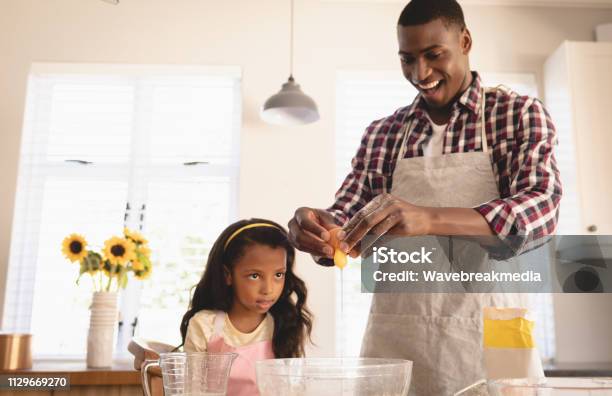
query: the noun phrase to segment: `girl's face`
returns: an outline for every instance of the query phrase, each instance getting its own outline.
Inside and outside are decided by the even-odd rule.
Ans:
[[[232,273],[226,275],[226,283],[233,286],[235,299],[233,304],[239,304],[247,310],[264,314],[271,308],[281,295],[285,283],[286,263],[286,252],[284,248],[272,248],[265,245],[256,244],[246,247],[244,255],[234,263]]]

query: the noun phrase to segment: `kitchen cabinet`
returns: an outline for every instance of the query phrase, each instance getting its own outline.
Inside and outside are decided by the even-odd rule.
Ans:
[[[555,150],[564,190],[560,208],[560,217],[557,234],[562,235],[612,235],[612,72],[612,43],[596,42],[572,42],[566,41],[547,59],[544,70],[545,84],[545,102],[557,129],[559,144]],[[588,294],[555,294],[553,298],[555,310],[556,361],[585,365],[589,362],[610,362],[612,358],[612,338],[608,335],[611,324],[612,294]],[[597,268],[597,271],[611,271],[605,268]]]
[[[544,70],[545,82],[545,102],[557,129],[559,141],[556,154],[564,190],[560,209],[559,234],[589,234],[612,235],[612,72],[612,43],[596,42],[574,42],[566,41],[547,59]]]

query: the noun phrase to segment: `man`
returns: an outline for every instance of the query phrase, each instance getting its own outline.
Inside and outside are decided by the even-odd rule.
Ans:
[[[405,236],[437,235],[442,236],[494,237],[517,252],[534,240],[554,233],[562,187],[553,153],[556,136],[552,121],[539,101],[504,89],[483,89],[478,74],[470,70],[469,61],[472,39],[459,4],[454,0],[412,0],[401,13],[397,28],[400,60],[403,74],[420,92],[413,103],[380,120],[374,122],[367,128],[352,164],[352,170],[337,193],[335,202],[329,210],[299,207],[289,224],[290,238],[298,249],[311,253],[320,264],[331,265],[332,249],[328,230],[343,224],[341,249],[356,257],[366,247],[359,244],[366,235],[376,238],[386,234]],[[513,306],[524,303],[504,294],[375,294],[362,347],[362,356],[406,358],[414,362],[411,395],[446,395],[451,394],[485,376],[482,365],[482,307],[487,306]]]

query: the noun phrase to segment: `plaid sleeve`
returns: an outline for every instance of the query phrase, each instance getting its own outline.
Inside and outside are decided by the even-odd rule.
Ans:
[[[552,149],[557,142],[555,128],[549,115],[537,98],[526,102],[515,131],[516,149],[508,151],[506,164],[510,183],[510,193],[508,197],[493,200],[474,208],[484,216],[493,231],[517,253],[524,251],[555,232],[558,216],[558,211],[562,190],[559,173]]]
[[[351,172],[347,175],[341,186],[335,195],[335,201],[333,205],[327,209],[334,217],[337,223],[341,225],[345,224],[350,218],[362,208],[376,195],[371,185],[367,171],[373,152],[377,152],[380,141],[379,135],[386,120],[382,119],[374,122],[366,129],[357,152],[351,162],[352,168]]]

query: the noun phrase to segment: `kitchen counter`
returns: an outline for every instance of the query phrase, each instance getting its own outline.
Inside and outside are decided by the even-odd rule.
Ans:
[[[546,377],[612,377],[612,362],[606,363],[562,363],[557,363],[551,364],[543,366]]]
[[[58,395],[69,394],[73,396],[115,396],[142,396],[142,389],[139,371],[134,370],[131,361],[115,362],[112,367],[97,369],[87,368],[85,361],[58,361],[49,360],[45,361],[34,361],[32,369],[8,371],[0,369],[0,375],[31,376],[42,376],[67,375],[70,379],[70,391],[20,391],[19,395],[25,396],[30,395]],[[0,395],[14,394],[15,390],[0,390]]]

